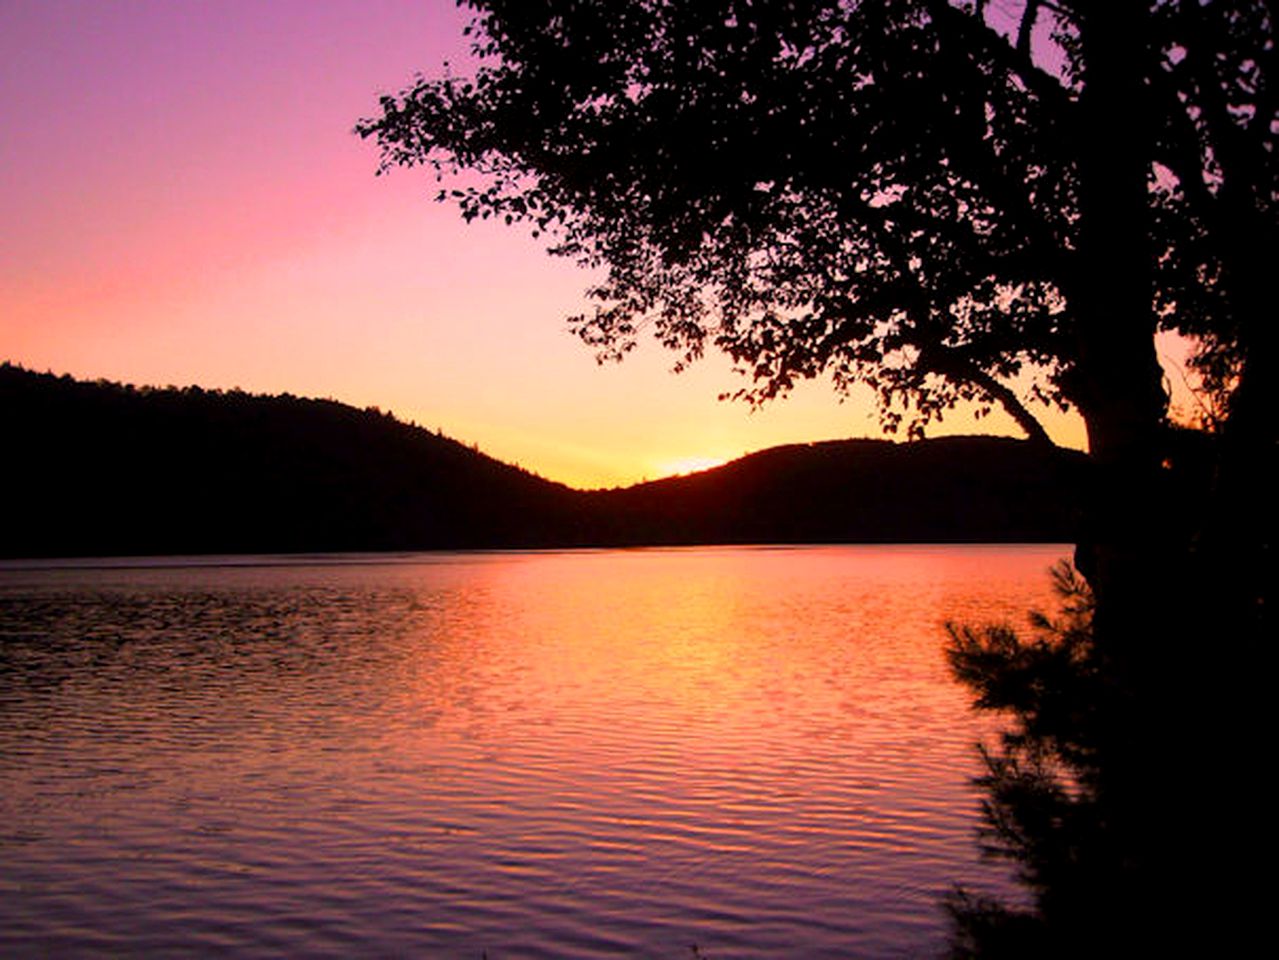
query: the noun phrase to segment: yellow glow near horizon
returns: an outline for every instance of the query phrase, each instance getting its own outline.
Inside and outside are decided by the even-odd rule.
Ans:
[[[723,465],[729,458],[718,457],[690,456],[662,463],[658,465],[659,476],[679,476],[702,471]]]

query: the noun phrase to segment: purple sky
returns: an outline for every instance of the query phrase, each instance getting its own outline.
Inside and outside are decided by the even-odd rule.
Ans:
[[[759,413],[714,398],[737,383],[719,357],[677,377],[668,372],[673,359],[651,343],[620,366],[598,367],[562,322],[580,308],[589,276],[552,257],[524,233],[487,223],[465,226],[451,208],[428,201],[434,183],[411,171],[375,178],[376,150],[350,133],[356,118],[375,112],[376,98],[451,60],[458,73],[470,68],[461,28],[467,18],[448,0],[269,0],[116,0],[0,0],[0,357],[42,370],[143,383],[209,386],[324,396],[387,409],[558,479],[588,485],[627,483],[779,443],[878,433],[867,397],[839,404],[826,383],[804,385],[793,397]],[[1082,443],[1077,422],[1064,418],[1051,426],[1063,442]],[[982,431],[1018,432],[997,415],[981,423]],[[944,432],[971,432],[975,424],[960,416]]]

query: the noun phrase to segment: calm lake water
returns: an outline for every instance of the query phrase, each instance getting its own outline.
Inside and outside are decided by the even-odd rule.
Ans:
[[[918,957],[943,951],[947,926],[937,900],[957,882],[988,892],[1011,892],[1008,867],[979,860],[975,741],[990,722],[971,715],[943,660],[944,620],[1024,622],[1028,608],[1051,606],[1046,570],[1066,547],[880,547],[722,548],[155,561],[151,566],[0,567],[0,956],[175,955],[505,958],[688,957],[729,958]]]

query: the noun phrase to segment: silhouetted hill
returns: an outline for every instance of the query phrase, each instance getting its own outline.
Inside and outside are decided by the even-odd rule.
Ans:
[[[905,444],[876,440],[834,441],[769,449],[705,472],[606,491],[574,491],[376,410],[360,410],[332,401],[184,388],[142,388],[39,374],[8,364],[0,366],[0,420],[7,450],[0,487],[5,513],[0,533],[0,556],[273,552],[698,543],[889,541],[1035,541],[1072,539],[1073,496],[1082,455],[1040,451],[1021,441],[986,437],[948,438]]]
[[[861,439],[782,446],[754,453],[712,470],[595,495],[607,505],[601,512],[617,540],[637,542],[977,542],[1070,541],[1076,493],[1084,456],[1073,451],[1045,452],[1019,439],[984,437],[947,437],[898,445],[887,440]]]
[[[378,411],[360,410],[332,401],[218,391],[139,388],[37,374],[9,365],[0,368],[0,408],[7,451],[3,499],[7,516],[0,538],[0,552],[8,556],[405,549],[550,542],[560,538],[572,491]]]

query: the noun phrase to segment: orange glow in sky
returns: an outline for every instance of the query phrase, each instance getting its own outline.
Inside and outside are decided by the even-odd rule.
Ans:
[[[297,0],[105,4],[84,0],[0,3],[0,359],[86,378],[327,396],[359,406],[376,405],[558,480],[584,486],[608,486],[696,469],[776,444],[879,434],[870,397],[856,394],[841,403],[824,381],[800,386],[791,397],[759,412],[715,398],[738,385],[723,358],[710,358],[682,375],[669,372],[674,358],[649,343],[620,366],[599,367],[563,322],[582,307],[591,276],[546,254],[527,234],[490,223],[463,224],[453,209],[430,201],[435,181],[409,171],[375,178],[376,150],[350,132],[356,119],[375,112],[377,96],[411,82],[414,72],[469,71],[463,14],[448,0]],[[1019,433],[998,414],[978,423],[958,412],[935,432]],[[1084,445],[1076,417],[1049,417],[1049,429],[1061,443]]]

